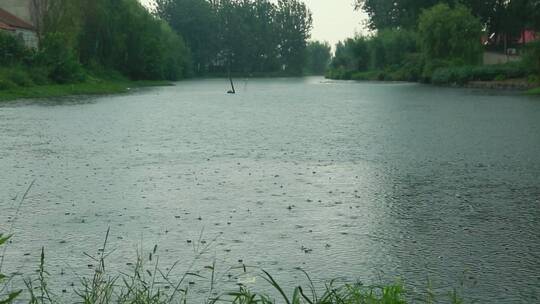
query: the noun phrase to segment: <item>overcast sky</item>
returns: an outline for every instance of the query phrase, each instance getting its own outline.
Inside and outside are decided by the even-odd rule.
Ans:
[[[365,32],[364,25],[366,18],[365,14],[353,10],[353,4],[354,0],[303,0],[313,13],[314,23],[314,27],[312,33],[312,39],[327,41],[333,45],[339,41],[352,36],[357,32]],[[139,0],[144,4],[149,4],[154,0]]]

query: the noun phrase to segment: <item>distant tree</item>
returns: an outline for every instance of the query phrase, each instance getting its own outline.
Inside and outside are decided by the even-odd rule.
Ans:
[[[466,7],[459,5],[453,8],[445,4],[439,4],[424,11],[420,16],[418,25],[419,33],[419,38],[422,52],[427,60],[440,60],[453,61],[454,64],[477,64],[481,60],[482,48],[480,41],[482,26],[478,18],[474,17]]]
[[[219,50],[219,29],[218,18],[215,9],[222,1],[190,0],[156,0],[156,12],[159,17],[168,22],[171,27],[184,38],[187,45],[191,49],[194,67],[197,74],[203,74],[207,72],[209,66],[216,57]]]
[[[339,42],[336,46],[335,54],[330,65],[334,69],[343,69],[351,71],[366,71],[371,66],[370,59],[370,47],[368,38],[360,36],[353,38],[349,38],[342,42]]]
[[[297,0],[278,0],[276,18],[278,30],[280,37],[280,43],[279,47],[280,53],[281,63],[285,71],[291,74],[301,74],[307,58],[306,50],[307,42],[311,35],[312,23],[313,22],[312,15],[304,3]]]
[[[355,0],[355,5],[356,9],[361,9],[367,13],[369,17],[369,25],[371,29],[405,28],[412,28],[416,27],[418,16],[421,14],[422,10],[430,7],[438,3],[444,3],[453,2],[453,0],[399,0]]]
[[[283,70],[290,74],[301,74],[306,62],[306,45],[309,38],[312,24],[311,14],[303,2],[296,0],[280,0],[275,3],[269,0],[157,0],[156,13],[159,17],[168,22],[174,30],[182,35],[191,51],[193,60],[197,73],[233,71],[248,74],[255,72],[276,72]]]
[[[371,64],[370,68],[375,69],[383,69],[387,67],[398,66],[402,64],[408,54],[418,52],[417,45],[417,34],[413,31],[402,29],[384,29],[379,32],[369,40],[369,49],[371,57]]]
[[[458,5],[468,7],[471,13],[480,20],[484,28],[490,33],[494,33],[499,36],[517,37],[525,28],[540,28],[540,7],[539,0],[413,0],[355,0],[355,8],[365,11],[369,17],[368,23],[371,29],[413,29],[417,27],[419,17],[424,10],[438,4],[446,4],[452,7]]]
[[[312,41],[307,44],[307,57],[306,72],[310,74],[314,74],[323,75],[328,67],[332,55],[331,52],[331,46],[326,42]]]

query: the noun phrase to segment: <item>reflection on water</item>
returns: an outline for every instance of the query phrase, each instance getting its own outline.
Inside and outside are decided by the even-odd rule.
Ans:
[[[315,78],[238,80],[238,95],[226,95],[227,83],[223,80],[204,80],[180,82],[176,86],[141,90],[128,95],[4,103],[0,108],[0,230],[8,230],[21,194],[32,180],[37,180],[15,223],[15,236],[6,256],[8,270],[27,273],[36,268],[41,247],[45,245],[49,271],[67,285],[91,270],[83,253],[96,254],[109,225],[111,229],[109,265],[120,270],[135,258],[140,243],[149,250],[159,243],[161,265],[172,265],[176,259],[187,262],[175,271],[182,273],[193,255],[193,244],[203,229],[205,242],[217,238],[201,265],[213,260],[223,269],[243,263],[276,272],[281,283],[303,282],[303,277],[294,267],[304,267],[318,282],[337,277],[370,282],[401,277],[413,288],[425,288],[427,278],[444,290],[466,282],[468,295],[487,303],[520,303],[540,293],[540,231],[540,101],[510,94],[494,96],[485,92],[431,87],[413,84],[336,82]]]

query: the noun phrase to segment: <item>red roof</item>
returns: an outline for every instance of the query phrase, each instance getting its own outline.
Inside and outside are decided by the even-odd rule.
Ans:
[[[15,29],[6,24],[0,21],[0,29],[3,30],[13,31]]]
[[[34,30],[34,27],[30,24],[24,21],[12,14],[0,8],[0,23],[12,28],[19,28],[29,30]]]

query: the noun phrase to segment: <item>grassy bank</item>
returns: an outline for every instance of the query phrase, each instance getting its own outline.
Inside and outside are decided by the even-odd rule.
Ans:
[[[131,88],[155,86],[164,86],[171,85],[171,82],[167,81],[139,81],[117,80],[108,80],[106,81],[102,81],[86,82],[70,84],[58,84],[38,85],[26,87],[21,87],[21,86],[3,90],[0,90],[0,101],[6,101],[31,98],[46,98],[67,96],[74,95],[88,95],[111,94],[123,93],[128,92]]]
[[[540,87],[536,88],[535,88],[528,91],[527,92],[528,95],[535,95],[540,96]]]
[[[295,270],[304,277],[299,285],[287,286],[281,285],[274,276],[262,269],[246,265],[241,259],[237,265],[220,272],[215,262],[205,266],[194,266],[204,264],[201,259],[208,254],[216,239],[206,242],[200,237],[199,241],[194,242],[194,258],[184,264],[188,266],[185,272],[176,273],[180,260],[164,270],[159,263],[159,253],[157,244],[150,252],[139,252],[138,257],[133,263],[127,263],[130,268],[119,272],[111,270],[105,259],[114,251],[107,248],[108,230],[106,240],[96,256],[87,255],[93,274],[81,277],[78,286],[71,284],[71,289],[51,290],[52,283],[58,278],[50,274],[47,265],[46,251],[42,249],[35,273],[20,274],[27,288],[15,289],[11,283],[14,278],[0,274],[0,303],[9,304],[25,302],[39,304],[56,304],[73,302],[90,304],[97,303],[103,304],[114,303],[120,304],[137,303],[142,304],[203,303],[270,304],[278,303],[295,304],[400,304],[415,303],[419,299],[428,304],[441,303],[461,304],[465,303],[456,290],[437,295],[430,287],[421,293],[409,291],[402,283],[370,285],[332,280],[323,285],[314,283],[308,273],[299,268]],[[0,233],[0,243],[4,256],[9,237],[4,237]],[[3,264],[3,258],[0,262],[0,272]],[[258,288],[263,288],[267,292],[260,292]],[[257,279],[260,283],[254,284]]]

